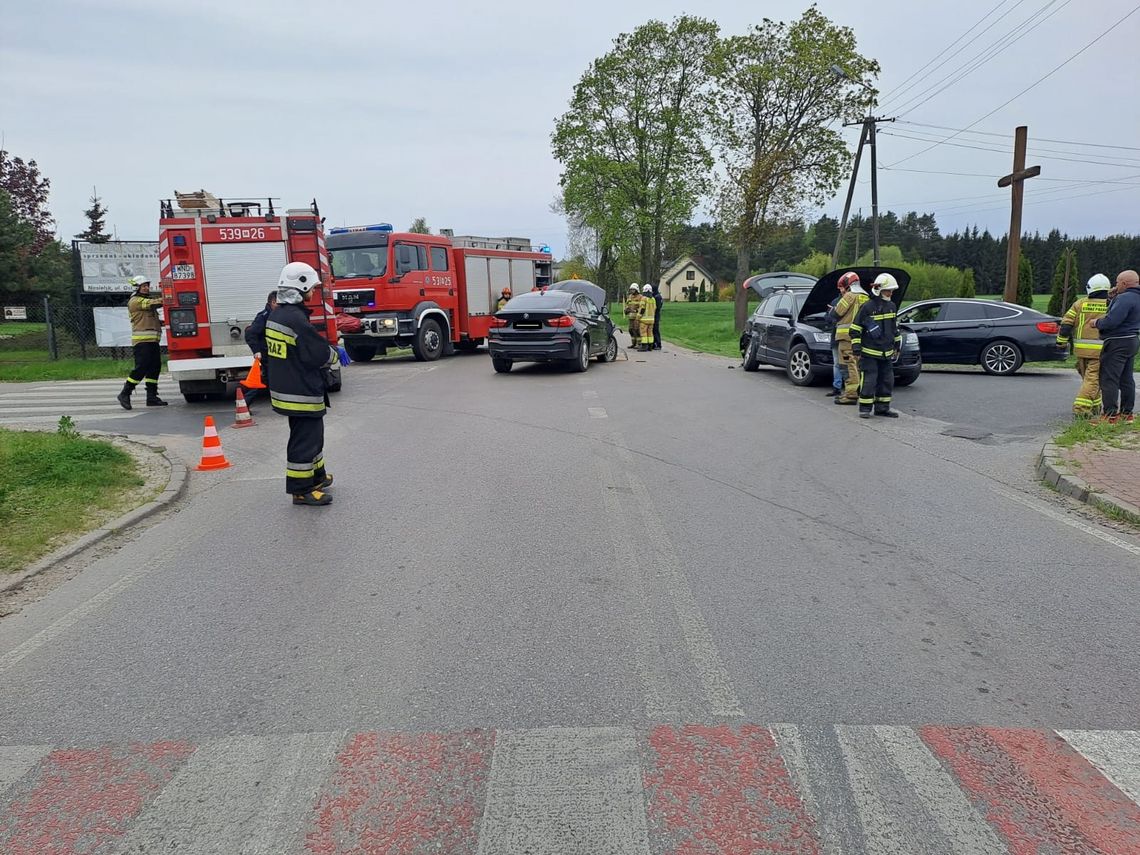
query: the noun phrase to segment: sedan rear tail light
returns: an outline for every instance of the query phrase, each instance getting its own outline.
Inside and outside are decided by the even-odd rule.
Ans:
[[[1060,329],[1058,323],[1054,321],[1045,321],[1036,323],[1037,330],[1046,334],[1055,335],[1059,333]]]
[[[502,328],[507,327],[511,324],[509,321],[503,318],[496,317],[492,317],[490,323],[490,328]]]
[[[552,327],[569,327],[573,326],[574,320],[570,315],[564,315],[545,320],[545,325]]]

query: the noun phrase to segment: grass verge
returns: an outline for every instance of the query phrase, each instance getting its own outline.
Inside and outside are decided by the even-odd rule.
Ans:
[[[731,357],[739,357],[739,334],[735,331],[733,302],[704,303],[666,302],[663,307],[661,318],[661,333],[663,339],[689,349]],[[626,331],[627,326],[622,303],[611,304],[611,315],[619,328]],[[755,307],[750,305],[750,311]]]
[[[1076,420],[1061,431],[1053,440],[1056,445],[1066,448],[1071,448],[1079,444],[1091,442],[1101,442],[1113,447],[1133,447],[1140,436],[1140,423],[1127,424],[1119,423],[1114,425],[1094,423],[1088,420]]]
[[[63,542],[87,530],[93,513],[114,510],[123,503],[124,494],[143,484],[131,455],[107,442],[68,435],[0,429],[0,528],[4,533],[0,546],[0,574],[17,571]]]
[[[125,378],[133,366],[133,360],[116,360],[102,357],[89,359],[67,358],[52,361],[42,352],[9,351],[0,353],[0,382],[28,382]]]

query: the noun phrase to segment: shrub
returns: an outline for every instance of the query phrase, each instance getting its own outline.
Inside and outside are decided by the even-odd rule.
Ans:
[[[964,272],[958,294],[959,297],[968,298],[972,298],[976,297],[976,286],[973,268],[967,268]]]

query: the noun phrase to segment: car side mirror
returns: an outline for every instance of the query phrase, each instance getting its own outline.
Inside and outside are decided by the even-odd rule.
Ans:
[[[789,325],[793,325],[793,319],[790,310],[784,309],[779,309],[774,312],[774,317],[781,318],[787,321]]]

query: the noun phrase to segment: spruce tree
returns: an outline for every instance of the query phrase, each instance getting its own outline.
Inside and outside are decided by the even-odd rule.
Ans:
[[[91,207],[84,212],[89,221],[88,228],[83,232],[74,236],[78,239],[83,240],[96,244],[106,243],[111,239],[111,235],[104,232],[105,220],[108,210],[103,206],[97,193],[93,191],[93,195],[90,200]]]
[[[1033,307],[1034,286],[1032,265],[1026,255],[1021,255],[1019,259],[1017,296],[1016,303],[1029,308]]]

